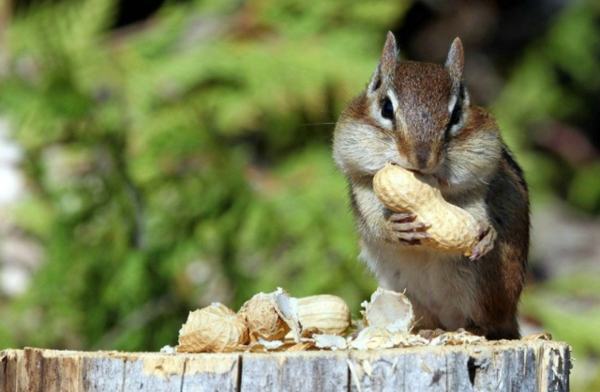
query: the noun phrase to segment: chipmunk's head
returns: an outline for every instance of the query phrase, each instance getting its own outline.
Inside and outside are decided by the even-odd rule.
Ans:
[[[464,123],[464,117],[470,101],[463,82],[463,50],[461,42],[458,38],[453,41],[444,66],[433,64],[398,60],[398,51],[393,34],[388,33],[381,58],[367,87],[366,93],[369,114],[379,130],[395,140],[398,151],[397,163],[407,168],[427,173],[435,172],[444,159],[444,147],[449,139],[457,135]]]
[[[365,91],[352,101],[340,117],[334,137],[334,156],[338,165],[347,176],[366,176],[374,174],[388,162],[393,162],[409,169],[436,176],[443,181],[458,173],[448,166],[453,160],[451,153],[460,150],[462,141],[471,137],[472,126],[467,126],[470,114],[469,96],[463,81],[464,54],[461,41],[457,37],[452,43],[445,64],[441,65],[399,60],[396,41],[392,33],[388,33],[381,57]],[[496,135],[489,141],[494,144]],[[472,158],[477,160],[478,151]]]

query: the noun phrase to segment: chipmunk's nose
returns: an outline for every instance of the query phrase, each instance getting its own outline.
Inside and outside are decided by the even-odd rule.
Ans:
[[[432,173],[436,169],[438,161],[438,153],[433,149],[429,146],[425,145],[421,145],[416,147],[411,161],[412,161],[413,169],[426,174]]]
[[[424,150],[426,149],[419,148],[416,155],[417,165],[418,171],[422,171],[427,168],[430,155],[429,151]]]

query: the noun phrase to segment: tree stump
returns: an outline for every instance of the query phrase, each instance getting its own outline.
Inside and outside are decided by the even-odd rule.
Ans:
[[[8,392],[19,391],[281,391],[500,391],[569,391],[570,349],[566,343],[540,340],[517,340],[458,346],[416,347],[367,351],[319,351],[263,353],[185,354],[61,351],[32,348],[0,351],[0,390]]]

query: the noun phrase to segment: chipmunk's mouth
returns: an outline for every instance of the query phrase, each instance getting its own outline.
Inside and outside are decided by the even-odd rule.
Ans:
[[[431,177],[435,179],[439,185],[440,189],[448,189],[449,185],[448,178],[442,166],[434,172],[425,172],[406,165],[404,165],[396,161],[388,161],[388,164],[395,166],[399,166],[406,170],[414,173],[420,176]]]
[[[447,190],[451,188],[452,186],[452,181],[451,175],[448,171],[444,166],[440,166],[438,170],[437,170],[433,173],[433,177],[438,181],[441,190]]]
[[[447,188],[449,184],[448,183],[446,178],[436,173],[437,174],[433,174],[433,176],[438,182],[441,188]]]
[[[410,165],[401,163],[397,161],[389,161],[386,163],[394,166],[398,166],[408,171],[421,174],[423,175],[427,175],[426,174],[421,171],[417,169],[416,169]]]

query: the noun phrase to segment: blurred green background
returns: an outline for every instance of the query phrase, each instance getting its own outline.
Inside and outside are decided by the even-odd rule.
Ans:
[[[466,81],[474,102],[487,106],[496,116],[506,140],[525,169],[532,195],[533,229],[530,282],[522,301],[523,332],[549,331],[574,347],[573,390],[600,390],[600,344],[594,336],[600,325],[600,14],[598,1],[503,0],[457,1],[222,0],[159,1],[106,0],[4,1],[0,8],[0,169],[18,171],[19,191],[9,200],[0,199],[0,348],[29,346],[76,349],[156,350],[176,343],[178,331],[189,311],[219,300],[235,309],[257,292],[283,287],[296,297],[326,292],[343,296],[358,317],[359,305],[377,285],[357,258],[358,249],[344,181],[332,163],[330,145],[334,124],[345,103],[364,88],[376,64],[388,29],[397,34],[403,58],[442,63],[453,38],[460,35],[466,50]],[[8,193],[10,176],[0,174],[0,184]]]

